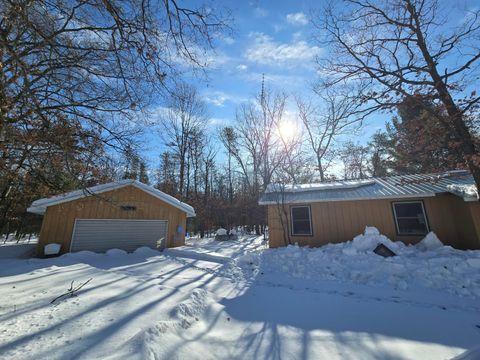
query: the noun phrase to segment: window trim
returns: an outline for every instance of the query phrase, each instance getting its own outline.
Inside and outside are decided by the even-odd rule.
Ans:
[[[311,206],[309,205],[292,205],[294,206],[290,206],[290,235],[293,237],[309,237],[313,236],[313,226],[312,219]],[[308,234],[295,234],[294,232],[293,219],[293,209],[295,208],[308,208],[309,216],[310,229],[310,233]]]
[[[396,234],[399,236],[424,236],[430,232],[430,228],[428,219],[423,200],[410,200],[406,201],[395,201],[390,204],[392,204],[392,208],[395,225],[396,230]],[[410,203],[416,203],[421,205],[423,215],[425,220],[426,232],[424,233],[404,233],[400,232],[396,211],[395,205],[398,204],[407,204]]]

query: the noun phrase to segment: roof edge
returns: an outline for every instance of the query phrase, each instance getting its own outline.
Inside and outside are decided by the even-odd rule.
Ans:
[[[305,201],[284,201],[283,204],[304,204],[308,203],[329,202],[345,202],[349,201],[370,200],[381,200],[386,199],[384,200],[403,199],[411,199],[423,197],[434,197],[437,195],[434,193],[424,193],[422,194],[409,194],[393,196],[360,197],[350,198],[328,199],[321,199]],[[258,205],[280,205],[280,203],[273,201],[264,201],[263,202],[261,198],[258,202]]]
[[[34,201],[28,209],[27,207],[27,212],[41,215],[45,213],[47,207],[56,205],[76,200],[90,196],[94,194],[98,194],[122,188],[131,185],[155,197],[160,200],[185,212],[188,217],[195,217],[196,215],[194,208],[187,204],[182,202],[174,197],[163,192],[148,185],[135,180],[126,179],[121,181],[98,185],[91,187],[74,191],[49,198],[45,198]]]

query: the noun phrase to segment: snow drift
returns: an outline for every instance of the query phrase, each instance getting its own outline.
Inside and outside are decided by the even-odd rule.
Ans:
[[[364,233],[347,242],[335,244],[328,244],[319,248],[300,247],[296,245],[248,254],[238,259],[239,266],[249,270],[253,276],[264,278],[278,276],[315,281],[322,281],[326,280],[346,282],[370,286],[383,286],[403,290],[411,288],[430,288],[444,291],[455,295],[480,298],[480,252],[456,250],[449,246],[444,246],[433,232],[429,234],[415,246],[408,246],[401,242],[393,242],[373,227],[366,227]],[[396,253],[397,256],[386,258],[376,255],[372,250],[379,244],[383,244]]]

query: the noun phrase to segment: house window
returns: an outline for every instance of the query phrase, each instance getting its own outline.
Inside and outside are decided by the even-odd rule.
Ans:
[[[422,201],[416,201],[414,202],[399,202],[393,203],[393,209],[396,225],[398,235],[426,235],[429,231],[424,207]]]
[[[298,236],[312,235],[311,216],[311,211],[309,206],[296,206],[291,208],[292,231],[292,235],[300,235]]]

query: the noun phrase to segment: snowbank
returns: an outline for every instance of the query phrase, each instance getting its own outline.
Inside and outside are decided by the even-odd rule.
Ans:
[[[445,245],[439,240],[437,236],[434,232],[431,232],[427,234],[427,236],[418,243],[415,246],[420,250],[425,251],[434,250],[440,248]]]
[[[145,256],[159,256],[160,254],[161,253],[157,250],[151,248],[149,247],[144,246],[137,248],[134,252],[135,254]]]
[[[385,236],[380,234],[376,228],[367,227],[364,233],[355,237],[352,241],[336,244],[329,244],[319,248],[291,246],[253,253],[240,257],[237,261],[240,266],[254,276],[262,278],[279,276],[316,281],[330,280],[372,286],[381,286],[403,290],[409,289],[428,288],[441,290],[455,295],[471,297],[480,297],[480,251],[463,251],[454,249],[449,246],[443,246],[434,233],[430,233],[416,246],[407,246],[400,242],[393,242]],[[396,257],[384,258],[375,254],[373,250],[380,242],[396,253]]]
[[[480,345],[479,345],[472,348],[457,356],[450,360],[476,360],[480,359]]]
[[[392,242],[390,239],[383,235],[381,235],[377,228],[367,226],[363,234],[357,236],[350,242],[346,242],[347,245],[343,247],[342,252],[346,255],[354,255],[360,253],[372,252],[379,244],[383,244],[396,253],[401,251],[405,245],[401,242]]]
[[[123,250],[114,248],[115,249],[110,249],[106,251],[106,255],[114,257],[127,255],[127,252]]]

